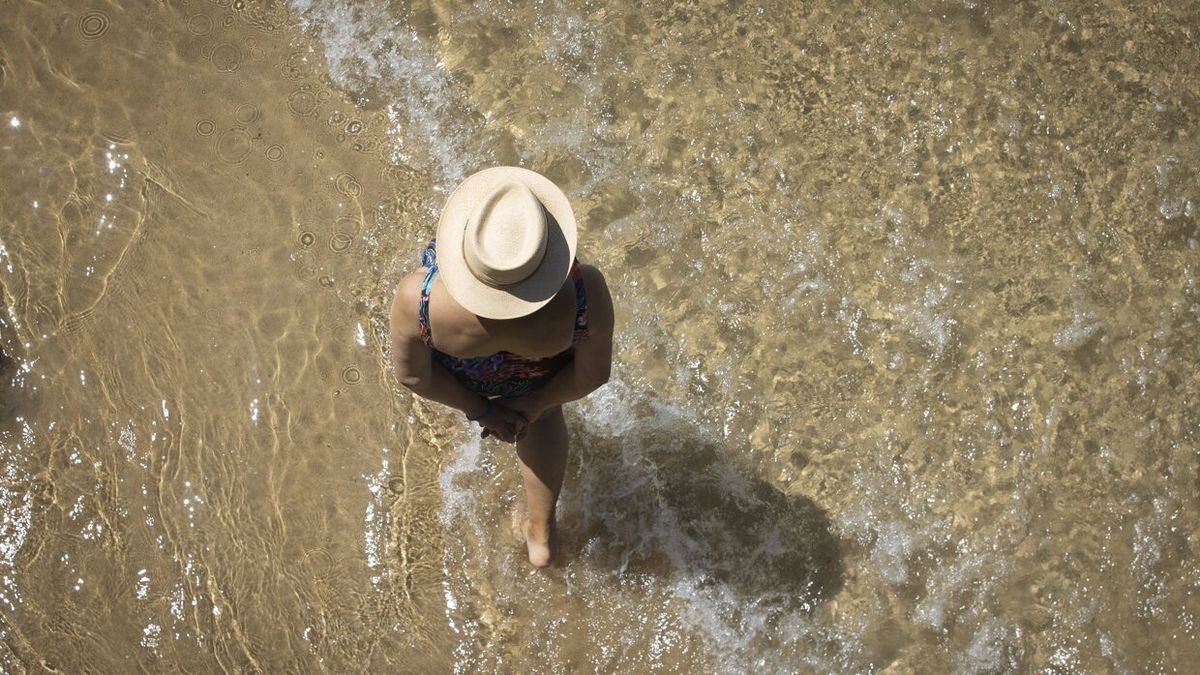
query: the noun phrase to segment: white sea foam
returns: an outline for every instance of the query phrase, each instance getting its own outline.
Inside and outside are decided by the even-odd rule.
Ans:
[[[446,192],[468,172],[495,161],[486,146],[488,111],[476,111],[469,93],[448,69],[438,44],[423,37],[403,20],[406,15],[396,5],[379,2],[351,3],[341,0],[288,0],[306,28],[320,39],[334,83],[356,95],[362,103],[384,104],[390,121],[393,159],[431,171],[437,188]],[[607,65],[611,70],[624,66],[604,62],[604,36],[582,15],[561,5],[536,14],[536,26],[527,26],[509,15],[512,9],[500,4],[480,3],[455,21],[479,20],[526,32],[543,47],[545,62],[568,75],[585,97],[584,105],[554,105],[548,100],[540,106],[541,117],[522,133],[517,146],[524,163],[543,155],[578,157],[589,169],[587,185],[564,186],[569,190],[587,191],[603,180],[616,179],[636,193],[655,183],[655,177],[636,167],[618,166],[625,153],[622,148],[599,142],[610,120],[603,116],[600,100],[606,74],[600,70]]]
[[[141,641],[141,645],[146,648],[152,650],[157,649],[161,635],[161,626],[150,621],[143,629],[143,636]]]
[[[393,15],[390,7],[383,3],[349,3],[342,0],[290,0],[289,4],[302,18],[306,27],[321,39],[329,66],[329,73],[338,85],[354,93],[365,103],[376,90],[384,97],[392,127],[393,150],[397,160],[429,169],[447,185],[453,185],[480,161],[471,148],[473,129],[466,120],[469,103],[459,95],[435,45],[430,44]]]
[[[1019,627],[1007,626],[997,618],[991,618],[982,622],[960,660],[961,672],[978,673],[1015,672],[1019,669],[1021,651],[1019,647],[1021,631]]]
[[[1072,322],[1055,334],[1052,341],[1056,347],[1063,350],[1074,350],[1086,344],[1100,329],[1103,325],[1091,313],[1078,308],[1073,314]]]
[[[892,306],[891,311],[898,316],[902,324],[910,334],[922,342],[934,358],[941,357],[954,339],[959,321],[943,309],[951,295],[951,286],[945,283],[935,283],[924,287],[921,297],[911,302]]]
[[[13,611],[23,600],[16,578],[17,558],[28,536],[33,516],[33,493],[30,476],[26,466],[37,436],[27,421],[17,418],[21,425],[21,442],[0,441],[0,524],[0,602]]]
[[[364,476],[368,490],[371,495],[366,507],[363,519],[364,525],[364,537],[363,544],[368,566],[377,573],[372,578],[373,582],[378,584],[387,570],[384,561],[387,551],[387,533],[390,522],[391,514],[387,507],[386,492],[386,483],[390,473],[386,447],[380,468],[376,473]]]

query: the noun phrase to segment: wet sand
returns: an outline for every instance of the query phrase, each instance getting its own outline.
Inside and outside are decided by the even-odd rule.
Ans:
[[[746,672],[1177,672],[1200,658],[1196,631],[1200,292],[1195,10],[1160,6],[935,4],[899,9],[873,3],[537,7],[309,0],[19,4],[0,23],[0,498],[0,659],[6,672],[255,671],[263,672],[624,671]],[[581,257],[605,269],[618,306],[619,353],[613,382],[568,414],[574,450],[560,513],[564,559],[548,573],[531,572],[509,530],[520,489],[511,448],[474,440],[459,416],[398,389],[388,370],[386,311],[395,279],[414,264],[448,190],[467,172],[504,162],[545,172],[570,194],[581,226]]]

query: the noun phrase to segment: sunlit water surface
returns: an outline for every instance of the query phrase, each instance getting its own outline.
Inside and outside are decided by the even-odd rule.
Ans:
[[[1200,532],[1200,302],[1197,5],[1052,2],[793,3],[396,3],[377,0],[67,2],[6,3],[0,26],[0,369],[0,661],[5,671],[514,672],[1190,672],[1199,661]],[[605,270],[617,305],[618,353],[613,382],[569,411],[573,454],[560,510],[561,562],[549,572],[531,571],[510,529],[521,508],[512,448],[473,439],[459,416],[398,391],[388,369],[386,313],[392,287],[429,236],[443,198],[463,175],[492,164],[521,164],[549,175],[570,194],[581,226],[581,257]]]

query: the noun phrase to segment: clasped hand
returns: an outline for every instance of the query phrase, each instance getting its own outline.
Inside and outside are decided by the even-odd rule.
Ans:
[[[528,431],[529,421],[524,415],[502,404],[493,402],[492,410],[485,416],[477,421],[483,429],[480,435],[481,439],[489,436],[493,436],[506,443],[514,443],[524,438]]]
[[[548,410],[546,404],[533,394],[506,399],[503,403],[493,400],[493,410],[482,419],[478,421],[483,428],[480,437],[494,436],[505,442],[514,443],[525,437],[531,424],[539,420]]]

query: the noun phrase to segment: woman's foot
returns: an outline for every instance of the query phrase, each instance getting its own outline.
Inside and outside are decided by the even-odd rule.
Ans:
[[[552,561],[556,535],[554,524],[552,520],[548,525],[544,524],[539,527],[534,525],[530,520],[525,519],[522,525],[529,561],[534,567],[543,568],[549,566]]]

